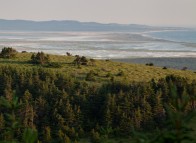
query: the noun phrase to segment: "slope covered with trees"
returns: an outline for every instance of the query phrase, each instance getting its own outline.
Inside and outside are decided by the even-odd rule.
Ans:
[[[187,123],[193,124],[191,119],[196,107],[196,83],[194,73],[190,76],[188,71],[184,71],[184,77],[176,75],[182,71],[172,71],[175,75],[167,75],[154,79],[141,81],[141,80],[136,81],[128,79],[127,71],[118,71],[117,73],[105,71],[102,74],[94,72],[96,68],[100,68],[100,63],[104,62],[108,64],[108,61],[94,61],[94,64],[90,63],[92,61],[86,59],[89,63],[79,66],[72,63],[77,57],[72,57],[68,60],[69,64],[62,62],[62,67],[57,68],[49,67],[46,65],[40,65],[32,63],[30,54],[25,53],[23,59],[20,61],[21,55],[19,54],[17,58],[11,60],[1,59],[0,70],[0,140],[5,141],[25,142],[24,136],[29,134],[34,137],[32,141],[37,137],[37,142],[49,143],[50,142],[60,142],[64,143],[75,142],[86,142],[81,139],[86,139],[86,141],[97,143],[100,142],[105,142],[112,138],[127,138],[127,142],[136,142],[138,138],[148,142],[152,135],[155,142],[172,142],[185,140],[194,141],[194,125],[190,128]],[[136,132],[145,132],[145,138],[135,135]],[[50,62],[55,62],[56,57],[50,56]],[[168,126],[164,125],[169,118],[171,122]],[[89,80],[89,73],[93,76],[93,80]],[[147,67],[153,69],[156,71],[156,67]],[[154,131],[160,132],[161,136]],[[72,69],[76,70],[74,75]],[[81,71],[81,74],[75,73]],[[111,62],[111,64],[119,64]],[[101,77],[103,75],[107,76]]]

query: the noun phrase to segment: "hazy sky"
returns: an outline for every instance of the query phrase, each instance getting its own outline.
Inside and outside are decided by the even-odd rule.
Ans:
[[[0,19],[14,19],[41,20],[71,20],[88,21],[92,21],[106,23],[125,23],[132,24],[130,23],[141,24],[155,25],[184,26],[192,26],[196,27],[196,0],[0,0]]]

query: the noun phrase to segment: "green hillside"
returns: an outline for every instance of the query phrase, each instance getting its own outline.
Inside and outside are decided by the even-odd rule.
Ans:
[[[190,80],[196,80],[196,73],[192,71],[187,70],[185,71],[181,70],[169,69],[163,69],[163,67],[145,66],[147,65],[137,64],[115,62],[106,60],[94,60],[92,63],[88,58],[88,64],[86,65],[82,65],[79,67],[74,65],[73,62],[75,58],[74,56],[66,56],[54,55],[50,55],[50,61],[55,63],[59,63],[61,66],[60,68],[41,66],[47,69],[65,73],[80,79],[85,79],[86,75],[92,70],[95,74],[95,81],[98,82],[109,81],[113,76],[116,81],[123,80],[129,82],[135,81],[136,82],[143,82],[150,81],[152,78],[156,80],[160,79],[172,74],[173,75],[180,76],[186,78]],[[32,53],[18,53],[15,58],[11,59],[0,59],[0,65],[5,65],[9,64],[11,66],[18,66],[22,68],[31,68],[40,67],[40,65],[34,65],[29,63]]]
[[[107,60],[99,60],[89,59],[79,56],[70,56],[47,55],[41,52],[37,53],[18,53],[11,49],[4,49],[6,53],[1,52],[0,57],[0,138],[0,142],[11,143],[18,143],[22,142],[29,143],[117,143],[150,143],[157,142],[164,143],[171,142],[169,143],[195,142],[195,127],[196,91],[196,75],[193,71],[183,70],[165,69],[158,67],[135,64],[130,64],[115,62]]]

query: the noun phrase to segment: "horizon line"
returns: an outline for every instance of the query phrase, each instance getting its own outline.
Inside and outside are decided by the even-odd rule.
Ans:
[[[148,24],[142,23],[144,24],[138,23],[124,23],[112,22],[108,22],[92,21],[84,21],[72,19],[55,19],[41,20],[25,19],[8,19],[0,18],[0,20],[15,21],[23,21],[38,22],[50,22],[54,21],[59,22],[71,21],[85,23],[90,23],[105,24],[114,24],[125,25],[129,26],[127,25],[141,25],[146,26],[161,27],[169,27],[184,28],[196,28],[196,26],[189,26],[183,25],[185,26],[179,25],[174,25],[170,24],[172,25],[167,24],[166,26],[166,24],[164,25]]]

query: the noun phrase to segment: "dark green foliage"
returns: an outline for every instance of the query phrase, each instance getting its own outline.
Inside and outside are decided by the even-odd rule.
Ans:
[[[192,138],[193,136],[190,128],[184,128],[184,123],[188,122],[191,123],[191,118],[190,113],[196,109],[196,81],[189,82],[184,78],[172,76],[168,76],[164,79],[157,81],[153,80],[145,83],[131,83],[115,81],[107,82],[97,85],[92,82],[88,82],[84,80],[78,80],[71,76],[63,73],[54,71],[49,68],[38,67],[26,69],[12,66],[1,66],[0,71],[0,93],[1,97],[0,120],[0,139],[4,141],[6,137],[10,140],[16,139],[18,142],[29,137],[22,134],[26,132],[29,134],[36,130],[39,141],[44,142],[72,142],[77,141],[81,138],[86,137],[91,137],[92,142],[98,142],[110,137],[127,137],[133,135],[133,128],[137,131],[146,131],[154,133],[155,129],[162,133],[172,133],[173,138],[177,139],[176,134],[176,128],[171,125],[180,118],[183,125],[179,129],[181,138],[184,135],[188,135]],[[88,74],[95,80],[96,73],[92,71]],[[29,128],[33,128],[32,132],[24,130]],[[164,124],[172,118],[172,123]],[[13,96],[15,92],[17,96]],[[8,133],[9,137],[5,134]],[[175,103],[180,103],[179,105]]]
[[[194,118],[196,115],[195,110],[190,110],[190,99],[187,93],[186,89],[184,89],[182,95],[177,94],[178,92],[176,86],[177,85],[171,85],[171,100],[169,103],[165,103],[164,108],[165,106],[165,114],[167,117],[164,123],[165,126],[156,131],[156,133],[151,132],[153,133],[146,135],[147,134],[136,133],[136,138],[139,143],[141,142],[150,143],[180,143],[185,142],[190,143],[194,143],[196,139],[194,135],[195,131],[195,127],[190,126],[192,122],[193,124],[196,123],[192,121],[196,120]]]
[[[18,97],[14,96],[11,93],[8,98],[8,96],[6,97],[1,96],[0,101],[1,115],[0,119],[1,119],[0,138],[0,142],[2,141],[6,143],[17,143],[21,142],[28,143],[35,143],[37,139],[37,132],[35,129],[25,128],[22,123],[21,121],[21,117],[20,117],[23,107],[22,103],[19,103],[18,101]],[[4,119],[5,117],[5,121]]]
[[[147,66],[154,66],[154,64],[152,63],[146,63]]]
[[[88,63],[88,61],[86,57],[82,56],[81,59],[81,65],[87,65]]]
[[[106,77],[112,77],[112,75],[109,71],[109,73],[107,73]]]
[[[95,81],[95,72],[91,70],[88,74],[87,72],[86,79],[88,81]]]
[[[36,64],[45,65],[43,64],[48,64],[50,60],[49,57],[49,55],[45,55],[43,52],[39,52],[36,54],[32,54],[31,59],[31,63]]]
[[[99,133],[97,132],[93,129],[91,132],[91,142],[94,143],[100,143],[101,141],[101,139]]]
[[[88,62],[87,58],[83,56],[81,57],[78,55],[74,56],[77,58],[73,61],[73,64],[78,66],[83,65],[87,65],[88,63]]]
[[[95,66],[96,64],[96,60],[94,59],[90,59],[90,64],[91,66]]]
[[[43,137],[44,142],[51,142],[52,138],[51,137],[51,128],[48,126],[46,126],[45,128],[44,126]]]
[[[52,62],[48,63],[47,67],[54,68],[61,68],[63,66],[59,63],[55,62]]]
[[[68,52],[66,52],[67,57],[68,56],[72,56],[72,54]]]
[[[165,67],[164,65],[163,69],[167,69],[166,65]]]
[[[171,103],[169,104],[165,104],[165,109],[168,116],[167,122],[166,126],[155,139],[154,142],[167,143],[167,142],[176,143],[180,143],[184,141],[192,142],[195,138],[190,134],[195,131],[194,130],[193,128],[188,126],[187,124],[189,124],[195,115],[196,115],[194,110],[190,110],[188,106],[190,100],[189,99],[186,89],[184,89],[182,95],[176,94],[178,93],[177,90],[176,86],[174,85],[171,90]]]
[[[122,71],[118,71],[120,72],[116,75],[119,76],[124,76],[125,75],[124,71],[120,70]]]
[[[29,128],[27,128],[24,130],[23,137],[22,138],[24,143],[35,143],[37,140],[37,132],[36,131]]]
[[[0,58],[9,58],[7,59],[14,58],[16,56],[17,52],[16,50],[11,47],[4,47],[1,52],[0,54]]]
[[[182,70],[184,71],[188,69],[188,67],[183,67]]]

